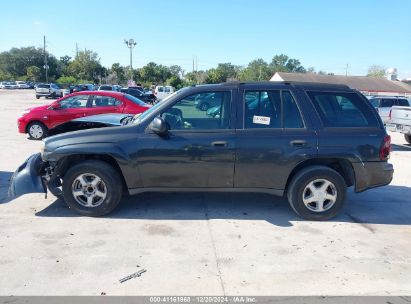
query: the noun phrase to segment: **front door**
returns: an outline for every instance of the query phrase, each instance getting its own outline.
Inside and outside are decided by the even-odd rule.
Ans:
[[[265,89],[242,87],[242,101],[244,105],[242,112],[243,122],[236,131],[237,147],[234,187],[239,188],[261,188],[277,190],[283,190],[291,172],[298,163],[317,154],[317,137],[314,131],[308,130],[292,92],[288,89],[280,89],[274,90],[270,88]]]
[[[56,109],[51,110],[50,115],[50,126],[51,128],[73,119],[84,117],[86,114],[86,110],[88,102],[89,95],[76,95],[60,100],[59,103],[60,107]]]
[[[145,187],[192,188],[228,188],[233,187],[235,144],[234,130],[232,128],[232,122],[233,118],[231,104],[231,90],[224,91],[206,92],[214,95],[220,101],[214,108],[207,111],[200,109],[201,99],[204,94],[198,93],[183,98],[165,110],[161,115],[170,127],[169,136],[161,137],[152,133],[146,133],[140,143],[137,159],[141,176]]]

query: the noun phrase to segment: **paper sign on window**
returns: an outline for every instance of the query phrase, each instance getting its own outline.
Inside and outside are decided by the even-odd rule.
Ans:
[[[270,125],[270,117],[260,116],[258,116],[254,115],[253,118],[253,123],[256,124]]]

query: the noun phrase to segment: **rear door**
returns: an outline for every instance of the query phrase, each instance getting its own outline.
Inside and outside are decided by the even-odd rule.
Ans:
[[[315,108],[323,127],[319,131],[319,153],[321,157],[327,157],[331,158],[336,157],[348,159],[352,162],[375,161],[380,161],[379,152],[385,132],[383,127],[378,120],[375,112],[365,98],[355,92],[349,91],[313,91],[306,92]]]
[[[378,110],[380,116],[384,124],[385,124],[388,122],[389,118],[389,113],[393,105],[394,107],[396,100],[397,99],[391,98],[382,98],[380,104],[380,106]]]
[[[122,109],[124,106],[123,102],[116,98],[115,97],[99,95],[93,95],[91,96],[90,97],[90,101],[89,105],[86,110],[86,116],[93,115],[111,113],[122,113]]]
[[[237,152],[236,157],[234,187],[239,188],[269,188],[275,190],[283,190],[285,186],[290,173],[298,163],[312,156],[317,154],[317,138],[315,132],[308,128],[308,119],[304,118],[293,90],[290,86],[279,86],[275,89],[271,86],[263,87],[243,84],[240,88],[241,101],[240,101],[238,117],[241,117],[242,121],[236,131]]]

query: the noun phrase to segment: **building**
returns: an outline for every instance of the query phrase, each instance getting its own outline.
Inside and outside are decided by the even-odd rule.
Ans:
[[[372,96],[400,96],[411,97],[411,85],[405,82],[388,80],[387,78],[360,76],[323,75],[320,75],[312,73],[290,73],[276,72],[270,80],[273,81],[290,81],[322,83],[343,84],[348,86],[361,92],[365,95]]]

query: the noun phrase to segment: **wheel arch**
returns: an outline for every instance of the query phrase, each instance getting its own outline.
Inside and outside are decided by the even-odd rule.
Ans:
[[[62,157],[57,163],[55,171],[55,175],[59,175],[59,176],[63,177],[68,168],[85,161],[90,160],[98,160],[106,163],[113,167],[117,171],[121,177],[121,181],[123,186],[123,190],[128,191],[126,181],[122,170],[117,160],[112,155],[108,154],[71,154]]]
[[[355,185],[355,173],[353,168],[351,162],[345,159],[339,158],[312,158],[314,159],[309,159],[301,162],[292,170],[287,180],[285,191],[287,191],[289,185],[296,174],[303,169],[312,166],[324,166],[334,170],[340,174],[343,178],[345,182],[347,187]]]
[[[25,132],[26,133],[28,133],[30,125],[36,122],[37,123],[41,124],[42,125],[46,128],[47,131],[49,128],[45,123],[37,119],[33,119],[26,123]]]

